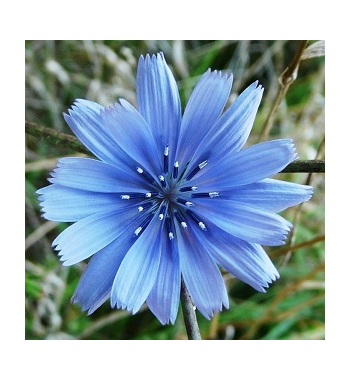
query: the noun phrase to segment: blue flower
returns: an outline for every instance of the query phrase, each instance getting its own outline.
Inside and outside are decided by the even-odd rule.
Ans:
[[[137,109],[123,99],[111,107],[105,108],[94,102],[78,99],[64,117],[73,132],[98,159],[74,157],[60,159],[49,180],[52,184],[37,191],[45,218],[54,221],[74,222],[52,242],[65,265],[73,265],[92,256],[71,299],[90,314],[110,297],[111,307],[123,308],[136,313],[145,301],[162,324],[174,323],[177,315],[182,277],[194,303],[202,314],[209,319],[217,311],[229,306],[228,296],[219,267],[223,268],[244,282],[261,292],[280,276],[261,245],[282,245],[292,225],[276,213],[311,198],[312,187],[267,178],[277,173],[297,157],[291,139],[274,140],[243,148],[251,130],[263,92],[262,86],[254,82],[223,112],[231,90],[232,77],[210,69],[199,79],[182,116],[178,87],[162,53],[140,58],[137,73]]]

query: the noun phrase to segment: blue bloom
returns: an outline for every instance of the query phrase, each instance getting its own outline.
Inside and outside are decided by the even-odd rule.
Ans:
[[[94,102],[78,99],[64,117],[73,132],[98,159],[74,157],[60,159],[49,180],[52,184],[37,191],[45,218],[54,221],[74,222],[52,242],[65,265],[73,265],[92,256],[71,299],[91,314],[110,297],[111,307],[123,308],[136,313],[145,301],[162,324],[174,323],[177,315],[182,277],[194,303],[202,314],[209,319],[217,311],[229,306],[228,296],[219,267],[223,268],[244,282],[261,292],[280,276],[261,245],[282,245],[292,225],[276,213],[309,199],[313,188],[268,178],[280,171],[297,157],[291,139],[282,139],[265,142],[244,148],[255,118],[263,93],[263,87],[255,81],[223,112],[231,90],[232,77],[209,69],[199,80],[182,115],[177,85],[162,53],[140,58],[137,73],[137,109],[123,99],[111,107],[105,108]]]

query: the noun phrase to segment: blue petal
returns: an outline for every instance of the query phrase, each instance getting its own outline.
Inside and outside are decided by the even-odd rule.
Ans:
[[[77,189],[64,187],[56,184],[55,184],[39,189],[36,193],[41,195],[39,198],[42,209],[43,215],[47,220],[66,222],[74,222],[89,216],[89,215],[113,209],[115,209],[118,204],[122,207],[125,207],[125,201],[121,200],[120,196],[112,193],[91,192]]]
[[[289,207],[299,204],[308,200],[311,198],[313,191],[312,187],[289,182],[272,179],[266,179],[261,181],[246,185],[233,188],[226,190],[220,192],[220,198],[244,202],[275,212],[279,212],[284,210]]]
[[[282,217],[269,211],[253,205],[236,201],[215,199],[200,198],[195,200],[193,211],[210,222],[208,228],[209,229],[212,223],[221,229],[243,240],[255,243],[272,246],[282,245],[292,225]]]
[[[169,321],[174,324],[178,312],[180,293],[180,285],[181,281],[180,270],[179,255],[177,246],[174,240],[171,241],[164,230],[163,234],[160,263],[158,272],[155,283],[150,294],[147,299],[147,303],[150,309],[163,325],[169,323]]]
[[[125,193],[133,191],[138,192],[149,191],[150,185],[144,181],[143,177],[137,173],[136,168],[132,171],[125,172],[118,168],[109,164],[96,160],[87,158],[70,157],[66,158],[62,158],[58,160],[58,167],[50,174],[54,177],[48,181],[58,185],[94,192],[113,193],[121,192]]]
[[[225,157],[221,160],[212,161],[201,171],[194,177],[188,185],[195,185],[202,191],[219,191],[256,182],[276,174],[284,168],[297,157],[294,146],[291,139],[278,139],[257,144]]]
[[[241,150],[247,141],[253,125],[258,108],[260,104],[264,89],[256,81],[243,91],[232,104],[218,120],[213,129],[216,130],[216,135],[215,142],[220,142],[224,144],[220,148],[227,154],[232,152]]]
[[[195,239],[189,228],[185,230],[181,227],[177,226],[177,240],[179,247],[181,270],[185,284],[193,302],[203,316],[209,319],[213,316],[214,312],[221,311],[223,305],[228,309],[229,303],[226,288],[220,272],[217,266],[208,253],[204,250],[201,242]]]
[[[167,65],[162,53],[150,57],[148,54],[145,59],[142,55],[138,63],[137,78],[137,98],[138,110],[151,128],[154,137],[158,147],[161,160],[163,160],[163,152],[166,145],[170,145],[169,160],[173,164],[178,135],[181,121],[181,105],[177,85],[173,75]]]
[[[75,134],[80,140],[96,157],[109,164],[117,164],[120,166],[124,166],[123,158],[115,147],[112,136],[114,131],[106,128],[100,117],[100,113],[104,108],[97,103],[81,99],[77,99],[71,109],[67,111],[69,114],[63,114],[65,120]]]
[[[213,126],[219,117],[226,103],[229,96],[232,84],[232,76],[228,77],[216,71],[212,72],[209,69],[200,79],[191,95],[185,110],[182,121],[176,158],[181,165],[185,166],[203,140],[207,133]]]
[[[241,93],[228,109],[221,115],[212,128],[208,130],[207,134],[202,142],[198,142],[198,147],[186,172],[190,172],[197,164],[207,160],[214,162],[242,149],[248,138],[263,94],[263,88],[258,85],[258,81],[256,81]]]
[[[273,264],[265,252],[260,245],[250,243],[239,239],[214,226],[210,225],[210,221],[204,220],[205,224],[211,228],[204,232],[196,226],[190,221],[188,222],[196,240],[202,244],[203,250],[210,254],[216,263],[222,267],[242,281],[248,284],[260,292],[265,292],[264,288],[268,287],[270,283],[276,280],[279,276],[278,272]]]
[[[101,118],[107,129],[111,131],[113,145],[124,153],[124,159],[132,163],[134,168],[140,166],[145,169],[156,178],[162,171],[161,161],[159,155],[159,148],[153,136],[152,131],[146,122],[136,109],[124,100],[120,104],[116,103],[115,106],[105,109],[101,112]]]
[[[125,255],[131,246],[134,240],[133,235],[127,230],[118,237],[118,238],[96,253],[92,257],[85,270],[72,297],[72,301],[79,304],[82,308],[83,311],[88,310],[88,314],[92,313],[108,299],[110,295],[113,282],[119,267]]]
[[[161,251],[161,242],[163,222],[156,217],[154,217],[142,235],[135,242],[126,255],[119,268],[112,287],[111,296],[111,306],[126,309],[134,314],[138,311],[149,295],[156,280],[160,263]]]
[[[71,265],[79,262],[89,257],[105,247],[114,240],[118,238],[124,231],[129,230],[131,236],[137,227],[137,218],[141,218],[137,208],[130,207],[124,209],[98,213],[85,218],[75,223],[66,229],[54,240],[53,245],[55,249],[60,251],[61,261],[64,261],[65,266]],[[130,224],[135,227],[130,229]]]

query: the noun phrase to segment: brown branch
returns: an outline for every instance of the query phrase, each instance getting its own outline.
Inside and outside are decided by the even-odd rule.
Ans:
[[[262,316],[258,319],[250,326],[248,331],[240,338],[245,340],[253,338],[258,331],[262,325],[269,321],[274,312],[279,304],[289,295],[297,291],[301,286],[305,282],[309,280],[314,278],[319,272],[324,271],[325,267],[325,263],[323,262],[318,265],[311,271],[305,275],[299,278],[293,282],[288,284],[282,289],[278,293],[264,312]]]
[[[63,145],[72,149],[79,152],[87,154],[91,154],[82,144],[75,136],[68,134],[59,132],[51,128],[42,126],[32,122],[25,121],[25,132],[35,137],[42,138],[51,143],[55,145]]]
[[[325,173],[325,160],[296,160],[284,168],[280,173]]]
[[[289,252],[294,252],[297,250],[308,247],[312,246],[317,243],[322,242],[325,240],[325,234],[318,236],[310,240],[302,242],[298,244],[293,245],[290,245],[283,247],[279,250],[274,251],[269,254],[270,258],[274,258],[285,254]]]
[[[33,136],[38,137],[47,141],[52,144],[65,146],[82,153],[92,155],[82,144],[76,137],[72,135],[59,132],[51,128],[42,126],[32,122],[25,121],[25,132]],[[296,160],[288,165],[288,166],[281,171],[281,173],[325,173],[325,160]]]
[[[297,77],[298,68],[304,50],[305,50],[308,40],[301,40],[299,47],[294,56],[291,62],[282,73],[279,78],[280,87],[272,106],[271,110],[265,123],[260,133],[258,141],[263,141],[267,140],[268,136],[273,124],[277,111],[287,92],[290,86],[294,81]]]
[[[300,217],[301,217],[301,213],[304,203],[301,203],[296,207],[294,216],[293,221],[293,227],[289,235],[288,245],[292,247],[295,245],[296,233],[296,228],[298,224]],[[314,161],[320,161],[318,157],[322,157],[324,151],[325,145],[325,134],[318,148]],[[284,257],[280,264],[280,268],[281,267],[285,266],[288,262],[292,255],[292,250],[289,250]],[[312,179],[312,172],[309,172],[307,178],[305,182],[305,185],[311,185]]]

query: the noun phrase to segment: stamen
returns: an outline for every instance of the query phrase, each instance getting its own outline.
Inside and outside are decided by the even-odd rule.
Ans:
[[[128,200],[132,199],[143,198],[144,196],[144,194],[142,193],[135,193],[137,192],[133,193],[123,194],[120,196],[122,200]]]
[[[174,239],[174,235],[173,230],[174,232],[172,221],[173,220],[169,217],[166,218],[166,223],[168,234],[169,239],[172,240]]]
[[[141,212],[150,208],[153,204],[153,202],[148,202],[146,203],[145,203],[141,205],[138,207],[138,211]]]
[[[190,173],[186,178],[187,181],[191,179],[202,169],[208,164],[208,160],[205,160],[192,170]]]
[[[181,226],[185,229],[187,229],[187,226],[186,222],[182,221],[184,222],[181,222]]]
[[[186,212],[192,219],[192,220],[198,224],[198,225],[202,230],[207,231],[207,229],[205,225],[192,211],[187,209]]]
[[[154,185],[155,181],[151,175],[146,171],[140,167],[137,167],[136,169],[138,173],[145,177],[152,185],[153,183]]]
[[[166,187],[166,182],[164,176],[160,175],[159,178],[159,179],[161,183],[162,187]]]
[[[157,192],[147,192],[147,193],[143,195],[147,198],[155,197],[159,196],[159,193]]]
[[[193,192],[198,190],[198,187],[194,186],[193,187],[187,186],[188,187],[183,187],[179,189],[180,192],[184,192],[193,191]]]
[[[201,229],[207,231],[207,229],[204,223],[203,222],[199,222],[199,224],[198,224]]]
[[[198,165],[199,169],[203,169],[208,163],[208,160],[206,160],[204,161]]]
[[[179,163],[177,160],[174,164],[173,173],[173,179],[177,179],[178,173]]]
[[[188,207],[194,206],[194,204],[193,203],[180,198],[177,198],[176,202],[177,201],[179,203],[184,205]]]
[[[137,236],[138,236],[142,229],[142,227],[141,226],[137,228],[134,233],[136,237]]]
[[[186,222],[184,218],[180,212],[176,210],[174,214],[176,218],[180,224],[184,229],[188,229],[186,228],[188,227]]]
[[[164,156],[163,165],[164,173],[166,174],[168,173],[169,153],[169,145],[166,145],[164,152]]]
[[[162,220],[164,219],[164,215],[166,208],[165,204],[164,206],[163,204],[160,209],[159,216],[159,220],[163,221]]]
[[[148,215],[148,216],[140,225],[135,231],[134,233],[134,237],[138,237],[142,231],[143,232],[146,229],[152,219],[154,215],[153,213],[152,213]]]
[[[195,193],[191,194],[191,197],[194,198],[208,198],[206,197],[214,198],[220,196],[220,193],[218,192],[210,192],[208,193]]]

